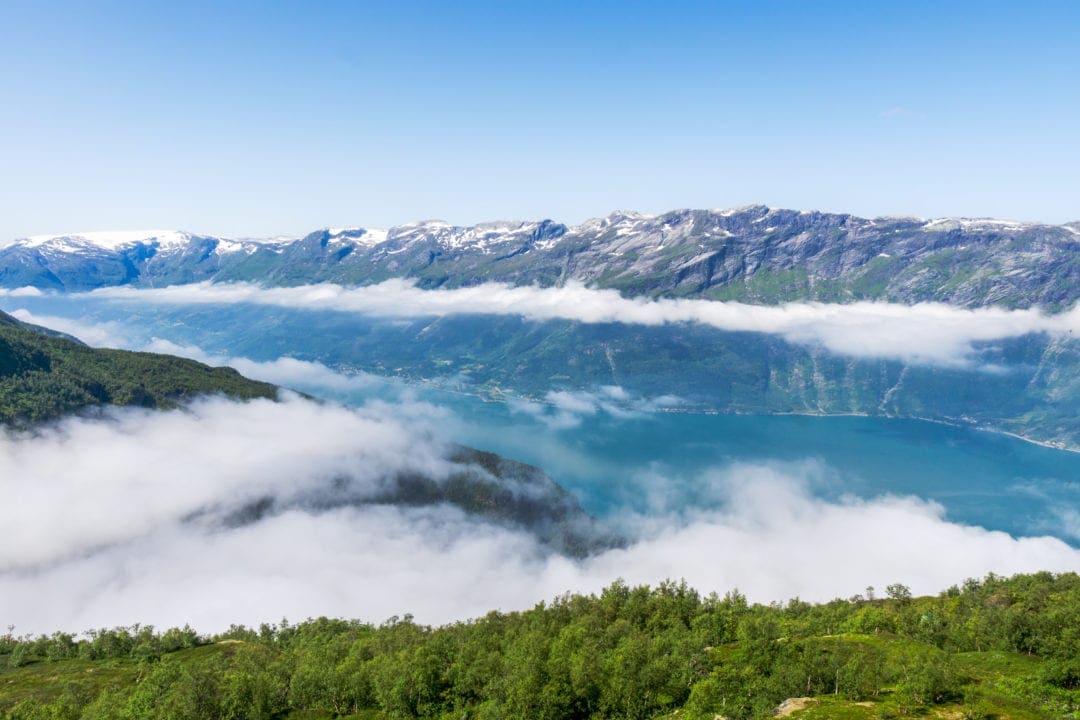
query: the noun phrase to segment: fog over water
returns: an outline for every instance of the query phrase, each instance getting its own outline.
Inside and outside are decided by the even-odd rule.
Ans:
[[[680,397],[646,396],[615,386],[553,391],[538,400],[491,403],[290,357],[244,358],[221,352],[227,338],[208,351],[167,326],[132,328],[122,314],[90,317],[80,301],[33,308],[25,298],[6,298],[3,306],[23,319],[72,333],[91,343],[189,355],[343,403],[320,403],[293,396],[280,403],[203,400],[182,411],[113,410],[101,419],[70,419],[36,434],[6,432],[0,439],[0,489],[11,501],[0,505],[0,524],[20,542],[0,546],[0,620],[23,632],[148,622],[162,626],[190,622],[201,630],[322,614],[378,620],[412,611],[423,622],[442,622],[531,605],[565,591],[595,591],[619,577],[633,583],[683,578],[705,592],[738,588],[754,600],[826,600],[901,581],[919,593],[933,593],[973,575],[1042,570],[1080,570],[1078,520],[1053,508],[1076,507],[1080,457],[974,431],[866,418],[737,418],[678,414]],[[528,534],[478,521],[451,507],[352,506],[317,509],[293,500],[321,492],[336,478],[346,477],[357,494],[377,493],[387,474],[403,469],[446,476],[445,447],[457,440],[540,465],[631,542],[578,561],[550,553]],[[238,506],[270,495],[281,509],[247,525],[222,522]]]
[[[834,353],[863,358],[886,358],[947,366],[964,366],[972,363],[973,343],[999,340],[1037,333],[1064,335],[1080,333],[1080,307],[1060,314],[1046,314],[1037,309],[1011,310],[994,307],[967,309],[936,303],[904,304],[868,301],[848,303],[795,302],[774,306],[692,299],[623,298],[616,290],[592,289],[578,282],[547,288],[490,283],[446,290],[421,290],[408,281],[394,279],[375,285],[350,288],[332,284],[265,288],[246,283],[226,284],[202,283],[155,289],[111,287],[91,291],[87,296],[171,305],[210,304],[255,304],[297,309],[344,311],[387,318],[437,316],[457,314],[513,315],[539,321],[559,319],[590,323],[621,323],[635,325],[694,323],[729,331],[746,331],[778,335],[793,343],[821,346]]]
[[[317,510],[289,504],[287,499],[318,491],[343,474],[359,489],[377,489],[385,471],[401,466],[442,473],[438,439],[417,428],[414,407],[399,420],[394,406],[383,403],[357,411],[296,398],[281,403],[204,400],[185,411],[120,410],[101,420],[73,419],[37,436],[6,435],[0,442],[0,489],[11,501],[0,508],[0,523],[21,542],[6,545],[0,556],[0,616],[23,631],[76,630],[137,620],[163,625],[188,622],[210,631],[230,624],[329,614],[378,620],[407,611],[430,623],[476,616],[494,608],[523,608],[567,590],[596,590],[620,577],[634,583],[681,577],[705,591],[738,588],[757,601],[795,597],[822,600],[901,580],[918,592],[933,592],[969,576],[1043,569],[1080,570],[1080,551],[1050,537],[1016,539],[1006,534],[949,522],[937,503],[886,494],[871,499],[818,497],[811,488],[822,469],[815,463],[734,463],[699,477],[699,493],[708,500],[700,509],[667,507],[662,476],[653,478],[654,504],[643,513],[627,510],[610,518],[632,539],[630,545],[576,561],[546,552],[530,535],[477,521],[450,507],[404,508],[369,506]],[[214,521],[245,502],[267,495],[280,499],[283,510],[239,527]]]

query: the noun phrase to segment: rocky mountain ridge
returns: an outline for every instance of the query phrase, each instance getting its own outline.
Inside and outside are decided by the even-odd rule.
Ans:
[[[752,206],[730,210],[678,210],[654,216],[622,211],[572,227],[548,220],[483,223],[460,227],[439,221],[416,222],[391,228],[323,228],[300,238],[232,239],[170,231],[139,233],[91,233],[25,238],[0,247],[0,286],[76,291],[116,285],[159,286],[204,281],[245,281],[284,286],[323,282],[358,285],[394,278],[410,278],[423,288],[458,287],[491,281],[548,286],[574,280],[636,296],[696,297],[770,304],[801,300],[840,302],[873,299],[907,303],[934,301],[969,307],[983,306],[1069,308],[1080,298],[1080,223],[1054,225],[986,219],[861,218],[849,215]]]

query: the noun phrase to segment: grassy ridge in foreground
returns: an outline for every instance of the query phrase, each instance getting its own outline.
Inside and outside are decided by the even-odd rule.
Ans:
[[[793,600],[783,605],[750,605],[738,592],[703,597],[683,584],[665,583],[653,589],[615,583],[598,595],[566,595],[522,613],[491,613],[477,620],[435,628],[416,625],[408,615],[376,626],[353,621],[321,619],[249,629],[238,626],[210,639],[187,629],[158,634],[140,627],[91,632],[80,641],[61,632],[45,638],[0,638],[0,716],[13,720],[131,718],[517,718],[524,720],[571,718],[766,718],[781,712],[792,718],[856,718],[1047,719],[1080,718],[1080,576],[1042,574],[968,581],[935,597],[913,598],[902,585],[889,586],[887,600],[861,596],[814,605]]]
[[[231,368],[213,368],[198,362],[165,355],[90,348],[72,339],[21,322],[0,311],[0,423],[31,423],[53,419],[86,408],[109,404],[162,408],[176,407],[179,402],[201,394],[219,393],[238,399],[275,398],[277,389],[272,385],[247,379]]]

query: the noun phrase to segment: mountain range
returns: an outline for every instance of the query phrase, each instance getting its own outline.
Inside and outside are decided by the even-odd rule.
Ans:
[[[232,239],[178,231],[87,233],[17,239],[0,248],[0,286],[80,291],[115,285],[160,286],[205,281],[247,281],[280,286],[327,282],[358,286],[395,278],[410,278],[423,288],[456,287],[496,281],[519,285],[550,286],[573,280],[635,296],[695,297],[772,304],[798,300],[840,302],[873,299],[907,303],[935,301],[961,306],[1041,307],[1053,311],[1071,307],[1080,297],[1080,223],[1057,225],[985,219],[862,218],[851,215],[752,206],[728,210],[678,210],[655,216],[622,211],[572,227],[549,220],[482,223],[460,227],[439,221],[416,222],[389,228],[324,228],[298,238]]]
[[[325,228],[299,238],[231,239],[174,231],[88,233],[24,238],[0,247],[0,286],[70,292],[111,286],[156,287],[204,281],[290,286],[326,282],[357,286],[403,277],[426,289],[462,287],[495,281],[516,285],[554,286],[571,280],[637,297],[687,297],[769,304],[811,300],[836,303],[875,300],[909,304],[931,300],[961,307],[1038,308],[1052,312],[1073,308],[1080,297],[1080,223],[1057,225],[978,219],[867,218],[753,206],[731,210],[679,210],[655,216],[621,212],[572,227],[549,221],[483,223],[465,228],[433,220],[389,228]],[[230,340],[217,351],[254,357],[298,356],[348,371],[358,370],[415,381],[464,383],[463,389],[487,395],[543,398],[549,390],[587,391],[603,385],[620,386],[641,397],[678,396],[687,410],[730,413],[860,414],[926,419],[1011,433],[1058,447],[1080,449],[1080,425],[1075,410],[1080,391],[1080,342],[1070,335],[1036,333],[978,345],[976,367],[957,367],[845,356],[760,333],[733,333],[678,322],[657,328],[457,315],[396,324],[326,312],[318,318],[320,333],[310,333],[311,317],[239,307],[141,309],[130,304],[126,316],[148,327],[194,328],[184,342],[202,346],[220,336]]]

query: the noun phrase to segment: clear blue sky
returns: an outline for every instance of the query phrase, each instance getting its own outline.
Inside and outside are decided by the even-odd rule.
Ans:
[[[1080,2],[501,3],[223,2],[0,2],[0,238],[48,232],[165,227],[235,235],[297,233],[325,225],[384,225],[435,217],[458,223],[505,218],[551,218],[570,223],[622,208],[653,212],[683,207],[724,207],[752,203],[873,214],[992,216],[1060,222],[1080,219]]]

